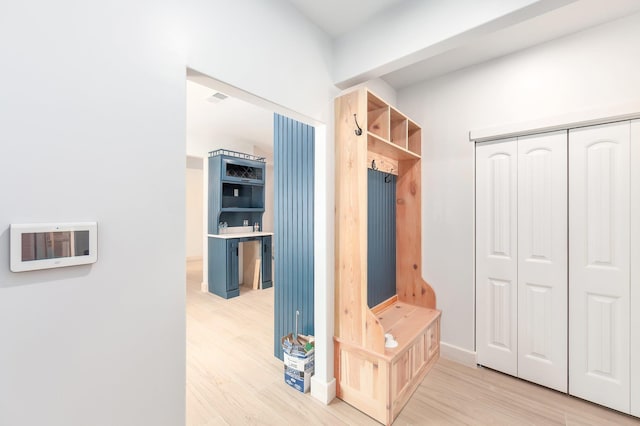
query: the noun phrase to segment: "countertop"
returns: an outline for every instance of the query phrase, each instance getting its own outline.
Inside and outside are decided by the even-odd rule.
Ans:
[[[245,238],[250,237],[254,237],[271,236],[275,234],[271,232],[265,232],[259,231],[257,232],[244,232],[236,233],[214,234],[208,234],[208,237],[224,239]]]

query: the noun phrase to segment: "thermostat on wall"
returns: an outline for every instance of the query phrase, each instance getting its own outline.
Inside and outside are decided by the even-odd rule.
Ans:
[[[75,223],[14,224],[10,225],[10,268],[12,272],[18,272],[63,267],[95,263],[97,259],[97,222],[79,222]]]

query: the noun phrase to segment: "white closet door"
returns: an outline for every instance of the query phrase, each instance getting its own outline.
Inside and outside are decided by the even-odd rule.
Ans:
[[[635,308],[631,310],[630,369],[631,393],[631,415],[640,416],[640,120],[631,121],[631,200],[631,274],[630,305]]]
[[[512,375],[517,375],[517,178],[517,146],[515,138],[486,144],[477,144],[476,150],[476,327],[478,363]]]
[[[518,376],[525,379],[563,392],[567,391],[567,303],[568,294],[567,261],[567,131],[563,131],[518,138]]]
[[[571,130],[569,138],[569,271],[570,316],[569,321],[569,392],[573,395],[628,413],[630,404],[629,367],[629,324],[630,232],[629,201],[630,181],[629,152],[630,122],[624,122]]]

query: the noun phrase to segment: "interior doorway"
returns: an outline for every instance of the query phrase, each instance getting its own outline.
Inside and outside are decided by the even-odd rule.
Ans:
[[[206,235],[207,229],[207,198],[208,152],[223,148],[266,158],[266,181],[272,183],[266,187],[263,230],[274,231],[274,205],[273,118],[275,112],[299,116],[219,81],[190,70],[187,77],[188,95],[196,93],[204,107],[196,112],[196,119],[212,118],[217,106],[227,104],[234,114],[223,116],[225,130],[214,134],[200,130],[191,141],[187,136],[187,183],[196,184],[187,190],[187,327],[187,412],[194,411],[199,412],[216,388],[231,383],[246,383],[247,388],[255,385],[255,379],[283,382],[281,364],[273,355],[274,333],[274,288],[257,291],[241,290],[240,297],[226,300],[206,292],[208,271]],[[260,125],[253,125],[261,120],[260,113],[269,121],[268,133],[269,143],[258,141],[252,135]],[[187,129],[193,117],[189,105],[187,111]],[[201,210],[199,227],[196,223],[197,210]],[[194,243],[200,234],[200,249]],[[261,367],[254,372],[248,365]],[[245,102],[244,109],[239,107],[239,102]],[[241,133],[233,135],[230,128]],[[227,408],[217,407],[214,411]]]

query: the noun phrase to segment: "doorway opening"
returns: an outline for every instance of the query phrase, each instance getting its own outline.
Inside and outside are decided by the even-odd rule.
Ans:
[[[239,266],[239,297],[224,299],[208,292],[210,262],[208,262],[208,153],[217,149],[225,149],[265,158],[266,165],[265,204],[262,230],[268,232],[275,231],[274,204],[274,113],[287,114],[312,125],[314,121],[193,70],[188,70],[187,83],[186,217],[187,275],[187,424],[198,423],[202,420],[220,417],[228,422],[238,415],[237,422],[246,422],[248,417],[260,421],[260,413],[269,410],[270,403],[256,408],[255,413],[246,413],[246,398],[259,401],[264,395],[251,398],[250,394],[267,386],[275,393],[285,392],[279,400],[286,400],[287,387],[282,383],[282,364],[274,355],[274,288],[254,289],[250,282],[250,268]],[[278,285],[276,274],[273,285]],[[273,386],[276,381],[284,386]]]

